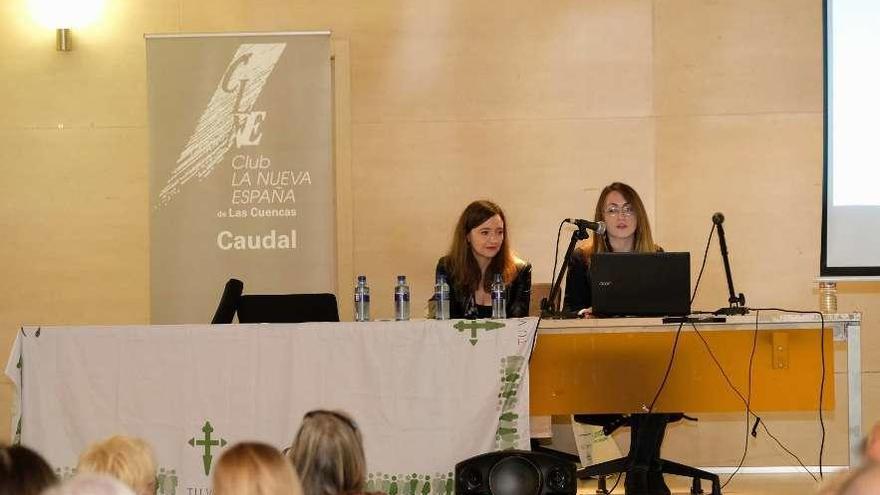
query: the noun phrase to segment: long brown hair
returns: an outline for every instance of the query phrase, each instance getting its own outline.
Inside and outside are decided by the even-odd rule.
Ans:
[[[24,446],[6,446],[0,445],[0,494],[33,495],[38,495],[48,488],[57,483],[56,475],[46,461],[36,452]]]
[[[363,492],[366,476],[366,464],[360,432],[352,418],[342,411],[316,410],[306,413],[288,454],[301,478],[305,495],[337,495],[354,494]]]
[[[302,489],[297,475],[289,461],[274,447],[263,443],[253,442],[242,442],[231,447],[221,455],[214,469],[213,478],[213,493],[217,495],[302,495]]]
[[[506,284],[510,283],[516,275],[516,259],[510,247],[507,221],[503,211],[497,204],[487,200],[478,200],[469,204],[462,213],[456,225],[450,249],[446,256],[446,269],[450,279],[456,284],[457,289],[469,293],[476,292],[482,280],[484,289],[489,292],[492,281],[491,277],[495,273],[501,273]],[[504,230],[504,236],[499,251],[491,261],[487,269],[488,276],[483,281],[483,276],[467,238],[469,232],[496,215],[500,216]]]
[[[633,252],[646,253],[658,251],[658,246],[654,243],[648,218],[643,202],[636,191],[629,185],[619,182],[614,182],[605,187],[602,191],[595,207],[594,220],[608,223],[604,217],[604,206],[609,193],[618,192],[632,206],[637,222],[633,247]],[[588,248],[590,253],[610,251],[606,234],[594,237],[594,242]],[[596,242],[597,237],[601,238],[601,242]]]

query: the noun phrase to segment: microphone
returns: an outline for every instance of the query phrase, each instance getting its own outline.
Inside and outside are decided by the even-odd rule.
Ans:
[[[583,219],[572,218],[568,218],[563,221],[568,223],[576,225],[580,229],[588,229],[594,231],[600,235],[604,234],[606,230],[606,226],[604,222],[595,222]]]
[[[714,224],[720,226],[724,221],[724,216],[721,212],[717,212],[712,216],[712,220]]]

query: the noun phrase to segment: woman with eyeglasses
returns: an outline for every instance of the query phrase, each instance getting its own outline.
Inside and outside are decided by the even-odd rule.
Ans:
[[[366,479],[366,464],[360,431],[352,418],[344,412],[327,410],[314,410],[305,414],[300,427],[291,446],[286,452],[300,477],[304,495],[354,495],[363,493]]]
[[[500,274],[505,285],[507,317],[523,317],[528,315],[531,289],[531,264],[517,257],[510,246],[507,222],[503,211],[496,203],[480,199],[469,204],[459,217],[448,253],[438,261],[435,271],[436,275],[445,275],[450,288],[450,318],[488,318],[492,315],[491,286],[496,274]]]
[[[663,249],[654,243],[646,211],[638,193],[626,183],[614,182],[603,189],[597,202],[594,219],[606,223],[606,234],[593,236],[573,253],[567,277],[564,306],[567,311],[577,312],[582,316],[591,316],[591,299],[589,267],[591,256],[598,252],[635,252],[642,253],[659,252]],[[626,423],[622,414],[579,414],[574,417],[575,421],[591,425],[597,425],[594,434],[600,434],[602,426],[639,423],[638,438],[631,447],[630,456],[634,463],[625,480],[626,493],[670,494],[669,488],[665,484],[660,466],[652,465],[650,460],[659,453],[666,426],[676,415],[651,413],[631,415],[630,423]]]
[[[615,182],[603,188],[596,206],[594,220],[606,223],[606,231],[604,235],[595,235],[575,250],[570,261],[569,271],[567,275],[563,305],[564,311],[577,312],[582,316],[589,316],[592,304],[591,297],[589,267],[591,255],[598,252],[634,252],[645,253],[663,251],[660,247],[654,243],[649,222],[645,208],[637,192],[627,184]]]

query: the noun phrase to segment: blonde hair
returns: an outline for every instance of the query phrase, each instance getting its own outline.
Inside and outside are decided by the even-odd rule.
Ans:
[[[302,488],[297,475],[292,466],[276,448],[263,443],[251,442],[242,442],[231,447],[222,454],[214,468],[213,481],[213,495],[302,495]]]
[[[345,412],[317,410],[306,414],[293,442],[289,455],[302,480],[305,495],[337,495],[359,493],[363,491],[365,481],[366,465],[361,435],[354,421]]]
[[[152,450],[147,442],[139,438],[121,435],[117,435],[92,445],[80,456],[76,470],[81,473],[91,473],[106,474],[115,478],[127,485],[138,495],[151,495],[155,492],[156,470],[156,464]]]

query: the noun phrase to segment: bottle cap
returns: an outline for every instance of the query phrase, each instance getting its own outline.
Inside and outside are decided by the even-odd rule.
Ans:
[[[366,279],[366,276],[364,275],[357,275],[359,276],[357,278],[358,282],[364,281],[365,283]]]
[[[397,278],[398,282],[404,282],[406,280],[406,276],[404,275],[398,275]]]

